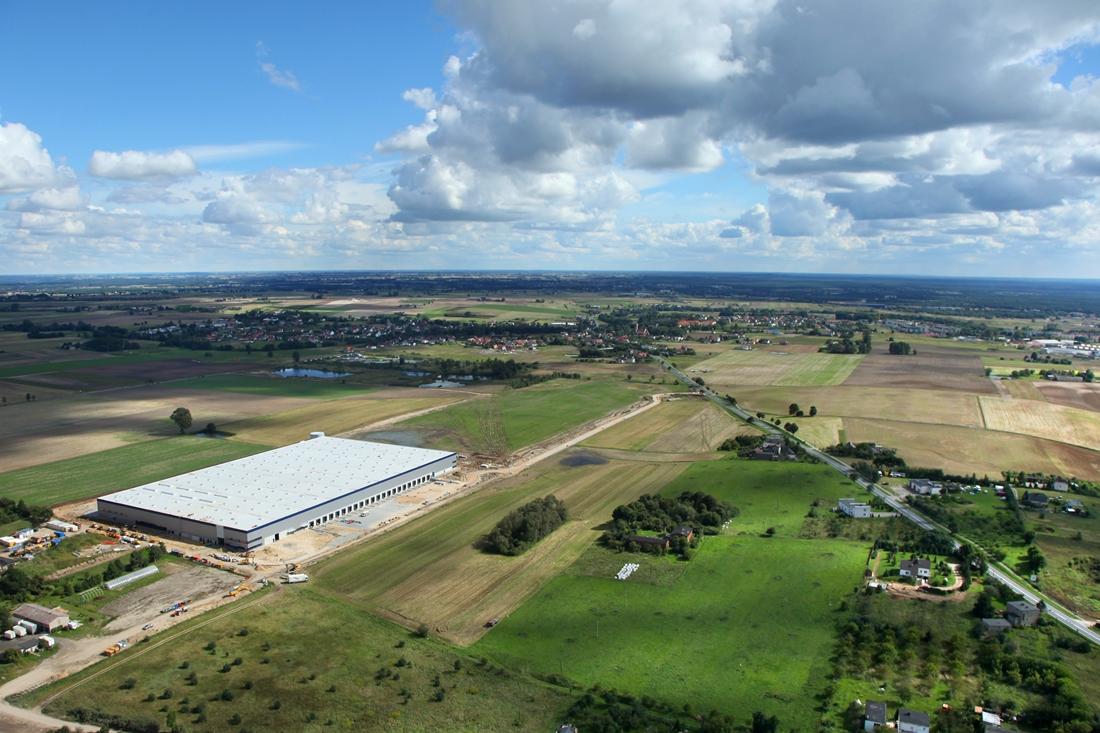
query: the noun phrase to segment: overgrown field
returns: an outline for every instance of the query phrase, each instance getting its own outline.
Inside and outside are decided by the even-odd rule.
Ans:
[[[656,389],[649,386],[618,381],[594,380],[590,381],[555,380],[521,389],[510,389],[486,399],[473,400],[432,414],[413,418],[400,424],[402,428],[422,429],[431,433],[431,444],[444,449],[504,453],[535,443],[624,407]]]
[[[852,494],[852,485],[823,466],[726,460],[695,464],[661,491],[667,495],[686,490],[706,491],[735,504],[742,511],[724,535],[705,537],[697,555],[688,563],[646,555],[615,554],[593,547],[564,574],[553,580],[473,647],[504,663],[545,674],[560,674],[585,684],[596,683],[702,709],[715,708],[744,716],[757,709],[780,717],[782,729],[811,730],[816,716],[807,701],[824,686],[838,608],[860,579],[867,555],[866,544],[841,540],[797,539],[800,526],[816,502],[825,511],[841,496]],[[642,570],[625,582],[614,580],[614,572],[626,561],[640,562]],[[762,536],[771,527],[775,535]]]
[[[1071,498],[1082,501],[1088,511],[1088,516],[1065,513],[1060,505],[1053,504],[1050,510],[1045,512],[1025,511],[1024,516],[1028,523],[1036,532],[1036,542],[1046,559],[1046,565],[1040,573],[1040,584],[1043,590],[1076,611],[1100,619],[1100,499],[1090,497],[1057,495],[1060,501]]]
[[[709,385],[760,385],[793,386],[836,385],[843,383],[859,364],[863,357],[859,355],[840,355],[811,352],[807,353],[794,348],[784,352],[783,347],[770,347],[769,350],[755,350],[751,351],[733,350],[694,364],[689,373],[702,376]]]
[[[195,733],[230,730],[283,731],[530,731],[553,730],[571,699],[564,691],[514,673],[482,666],[476,660],[431,639],[416,638],[406,630],[362,613],[359,609],[303,589],[267,595],[243,612],[195,629],[204,616],[187,623],[195,630],[145,655],[141,645],[112,660],[36,693],[39,700],[110,665],[110,671],[64,693],[45,708],[50,713],[71,718],[79,708],[133,720],[153,720],[165,731],[175,724]]]
[[[616,462],[588,463],[582,451],[570,451],[560,460],[536,468],[437,509],[362,546],[348,550],[321,564],[313,574],[315,582],[327,592],[411,625],[424,622],[450,639],[468,644],[482,634],[487,620],[505,615],[548,580],[565,568],[599,537],[597,526],[608,518],[613,508],[644,493],[658,491],[687,467],[677,463]],[[480,552],[475,545],[506,514],[529,500],[552,493],[567,504],[570,521],[519,557],[508,557]]]
[[[143,442],[75,458],[7,472],[0,474],[0,495],[34,504],[51,505],[84,499],[135,486],[253,454],[268,448],[251,443],[190,436],[172,438]]]

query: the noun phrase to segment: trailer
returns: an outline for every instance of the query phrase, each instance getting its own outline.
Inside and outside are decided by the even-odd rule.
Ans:
[[[289,573],[283,576],[286,583],[290,584],[307,582],[309,578],[308,574],[302,573]]]

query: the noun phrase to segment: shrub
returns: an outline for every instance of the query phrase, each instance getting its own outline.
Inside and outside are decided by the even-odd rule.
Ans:
[[[219,696],[220,700],[225,701],[232,701],[235,697],[233,692],[229,688],[224,688],[221,692]]]
[[[125,690],[129,690],[134,688],[136,684],[136,680],[133,678],[127,678],[120,684],[119,689]]]
[[[429,634],[429,628],[426,624],[422,623],[417,627],[414,633],[418,638],[427,638]]]

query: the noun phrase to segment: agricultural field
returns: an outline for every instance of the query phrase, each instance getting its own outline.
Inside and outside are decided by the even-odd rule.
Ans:
[[[1100,452],[1025,435],[947,425],[910,423],[893,420],[844,418],[846,439],[855,442],[877,442],[895,448],[910,465],[942,468],[946,472],[961,475],[977,474],[997,478],[1003,470],[1028,471],[1059,475],[1074,475],[1091,480],[1100,480]]]
[[[212,624],[206,615],[152,639],[148,651],[140,645],[109,662],[34,692],[28,703],[50,698],[46,712],[71,717],[76,710],[95,711],[133,720],[153,720],[165,730],[176,724],[196,733],[230,730],[358,731],[499,730],[534,731],[553,730],[572,701],[569,694],[520,674],[483,666],[477,660],[432,639],[422,639],[397,626],[362,613],[356,607],[298,587],[292,591],[268,593],[245,602],[248,610]],[[174,637],[180,628],[188,631],[168,644],[159,644],[161,637]],[[103,668],[110,669],[105,674],[89,677]]]
[[[910,389],[875,387],[852,387],[846,385],[837,387],[742,387],[730,392],[745,408],[787,418],[790,403],[796,403],[806,412],[812,406],[816,406],[820,417],[852,417],[886,419],[917,423],[982,427],[983,422],[976,395],[948,390]],[[814,418],[805,417],[798,423],[811,422]]]
[[[0,473],[0,495],[32,504],[53,505],[84,499],[131,487],[250,455],[268,448],[250,443],[193,436],[179,436],[172,438],[142,442],[71,459]]]
[[[600,533],[597,528],[616,506],[646,493],[656,493],[684,470],[688,464],[606,461],[574,448],[555,461],[549,461],[437,509],[370,542],[322,563],[312,576],[327,593],[406,624],[426,623],[444,638],[467,645],[484,633],[487,619],[504,616],[548,580],[559,573],[596,541]],[[567,504],[570,521],[525,553],[514,558],[487,554],[475,548],[478,541],[508,512],[529,501],[552,493]]]
[[[359,384],[354,378],[350,380],[333,379],[287,378],[246,374],[218,374],[209,376],[176,381],[170,385],[173,390],[189,389],[193,390],[216,391],[278,397],[293,397],[313,399],[334,399],[362,394],[376,387]]]
[[[982,360],[971,351],[936,345],[918,347],[915,355],[901,356],[887,354],[888,346],[880,342],[874,346],[872,353],[865,357],[844,383],[848,386],[886,387],[912,389],[954,390],[963,392],[992,394],[996,390],[985,375]],[[897,339],[909,341],[902,336]]]
[[[167,418],[176,407],[185,406],[192,412],[194,430],[200,430],[211,421],[220,427],[226,423],[309,405],[316,401],[309,399],[196,389],[178,389],[166,386],[141,386],[104,393],[38,402],[14,404],[0,409],[0,440],[5,448],[0,459],[0,472],[75,457],[142,441],[168,437],[177,433],[179,429]]]
[[[690,563],[646,555],[615,554],[595,546],[472,647],[509,666],[651,696],[703,710],[714,708],[746,717],[754,709],[779,716],[783,730],[814,730],[816,717],[810,706],[790,704],[810,698],[825,685],[837,609],[861,578],[867,555],[866,544],[840,540],[808,540],[796,538],[803,519],[815,501],[832,503],[852,486],[818,465],[757,463],[733,459],[695,464],[661,491],[669,495],[685,490],[709,491],[742,509],[725,535],[707,537]],[[614,572],[629,559],[643,567],[625,583],[613,579]],[[760,536],[767,527],[775,527],[775,537]]]
[[[735,419],[709,402],[686,396],[679,399],[668,400],[645,413],[607,429],[585,441],[583,445],[594,447],[638,451],[674,453],[703,453],[716,450],[727,439],[739,434],[756,434],[756,430]]]
[[[655,387],[619,381],[602,381],[555,380],[520,389],[509,389],[489,398],[474,400],[433,413],[401,422],[399,427],[422,431],[429,436],[428,445],[445,449],[502,454],[533,444],[622,408],[655,391]]]
[[[1100,412],[1100,384],[1092,383],[1032,382],[1032,386],[1050,403],[1097,412]]]
[[[859,355],[838,355],[805,351],[796,345],[788,346],[773,346],[749,351],[733,350],[697,363],[689,369],[689,376],[702,376],[710,387],[750,385],[796,386],[837,385],[843,383],[856,368],[864,357]]]
[[[1093,449],[1100,449],[1100,414],[1093,412],[1032,400],[1016,400],[999,397],[980,397],[980,404],[986,425],[990,429],[1029,435]]]
[[[436,390],[393,389],[366,393],[360,396],[317,402],[281,412],[225,423],[224,428],[234,434],[232,439],[274,446],[282,446],[305,439],[311,431],[317,431],[338,434],[411,413],[438,408],[463,399],[464,395]]]

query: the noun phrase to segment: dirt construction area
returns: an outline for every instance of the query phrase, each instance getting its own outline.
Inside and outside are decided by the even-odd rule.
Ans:
[[[221,597],[243,580],[239,576],[223,571],[201,566],[185,567],[169,563],[160,563],[160,568],[165,577],[151,584],[132,591],[104,606],[101,611],[115,618],[104,627],[106,632],[114,633],[161,619],[160,610],[179,601],[189,600],[194,603],[200,603],[207,599]]]

